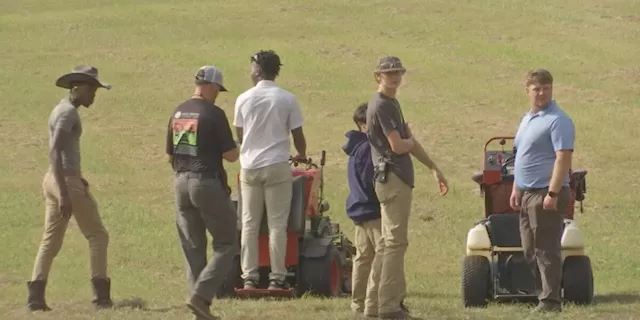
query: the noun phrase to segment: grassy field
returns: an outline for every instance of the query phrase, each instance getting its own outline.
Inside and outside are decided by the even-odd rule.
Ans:
[[[199,66],[212,63],[224,70],[227,92],[217,100],[231,120],[235,98],[251,86],[249,56],[260,49],[273,49],[281,55],[284,65],[278,83],[295,93],[303,108],[310,155],[317,159],[322,149],[327,151],[326,195],[332,204],[332,215],[352,237],[352,227],[342,210],[346,193],[344,133],[353,127],[350,115],[359,102],[368,100],[376,86],[371,73],[380,55],[398,55],[410,70],[398,97],[412,129],[447,175],[452,189],[446,198],[437,197],[437,188],[428,171],[416,161],[417,182],[407,257],[408,304],[414,314],[423,319],[514,319],[527,315],[524,305],[492,305],[486,310],[463,310],[460,295],[460,268],[466,232],[481,215],[483,202],[469,176],[480,167],[482,143],[491,136],[513,134],[527,106],[522,81],[528,68],[548,67],[556,78],[555,99],[575,120],[578,141],[573,167],[588,168],[585,214],[576,213],[586,238],[595,274],[596,304],[586,308],[567,307],[560,319],[640,319],[640,236],[638,230],[639,185],[640,130],[640,2],[631,0],[481,1],[353,1],[335,0],[313,1],[226,1],[132,0],[56,1],[26,0],[0,3],[0,92],[3,114],[0,123],[5,149],[0,170],[0,319],[191,319],[184,302],[187,287],[174,221],[171,171],[164,158],[165,125],[176,104],[191,96],[193,75]],[[52,107],[67,93],[53,85],[56,78],[81,62],[98,66],[102,79],[114,85],[113,91],[99,91],[94,107],[81,110],[84,128],[82,143],[83,166],[111,236],[109,255],[113,297],[119,308],[98,313],[91,309],[87,243],[72,222],[51,274],[46,298],[54,312],[31,315],[26,311],[26,287],[42,233],[44,207],[40,184],[47,165],[47,117]],[[305,299],[283,302],[214,301],[214,312],[228,319],[351,319],[347,299]],[[236,164],[228,166],[231,176],[239,170]]]

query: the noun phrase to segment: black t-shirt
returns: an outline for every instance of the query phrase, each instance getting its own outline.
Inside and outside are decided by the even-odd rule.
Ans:
[[[372,146],[371,153],[373,162],[375,167],[379,163],[382,156],[390,158],[389,164],[390,170],[397,174],[406,184],[413,188],[414,186],[414,173],[411,156],[408,152],[401,155],[396,154],[392,151],[388,141],[387,135],[394,130],[397,130],[403,139],[408,138],[405,129],[405,123],[399,103],[396,98],[390,98],[377,91],[369,102],[367,110],[367,126],[368,130],[367,135]]]
[[[215,173],[226,175],[222,162],[222,153],[236,148],[225,112],[220,108],[210,101],[196,98],[192,98],[177,106],[169,121],[166,144],[166,153],[173,156],[173,169],[177,172]]]

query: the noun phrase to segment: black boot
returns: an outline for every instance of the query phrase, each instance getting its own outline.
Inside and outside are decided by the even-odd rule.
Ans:
[[[110,278],[102,279],[96,278],[91,279],[93,287],[93,292],[95,297],[92,302],[96,308],[102,309],[107,308],[111,308],[113,305],[110,295]]]
[[[28,300],[27,307],[32,311],[51,311],[52,309],[48,307],[45,301],[45,296],[46,280],[37,280],[33,281],[27,281],[28,289]]]

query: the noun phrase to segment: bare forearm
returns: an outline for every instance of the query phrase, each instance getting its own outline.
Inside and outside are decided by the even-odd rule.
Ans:
[[[306,155],[306,150],[307,146],[306,145],[306,140],[304,136],[297,136],[299,137],[294,136],[294,145],[299,155]]]
[[[237,141],[239,144],[242,144],[243,140],[243,128],[241,127],[236,127],[236,131]]]
[[[437,169],[437,166],[429,156],[420,143],[416,140],[414,140],[414,143],[412,147],[409,151],[412,155],[431,170]]]
[[[563,156],[557,157],[555,162],[551,180],[549,186],[549,191],[559,192],[563,184],[564,179],[569,172],[571,165],[571,153]]]
[[[64,176],[61,156],[58,151],[54,150],[50,154],[50,162],[52,166],[53,175],[56,182],[59,188],[60,196],[64,197],[68,196],[68,192],[65,180],[64,181]]]

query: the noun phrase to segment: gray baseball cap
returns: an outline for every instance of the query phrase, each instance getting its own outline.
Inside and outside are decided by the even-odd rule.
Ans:
[[[195,84],[210,84],[214,83],[219,85],[221,87],[221,91],[228,91],[223,84],[223,74],[214,66],[202,66],[197,72],[195,76]]]

